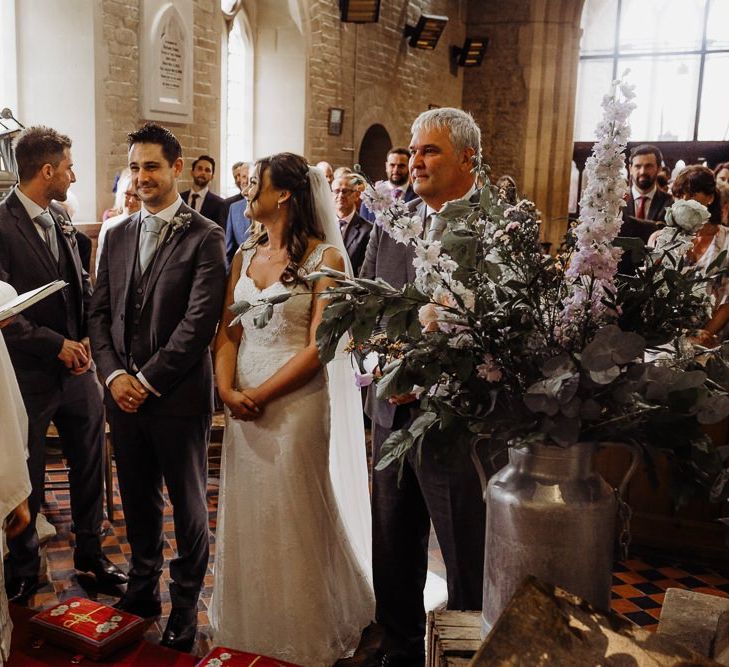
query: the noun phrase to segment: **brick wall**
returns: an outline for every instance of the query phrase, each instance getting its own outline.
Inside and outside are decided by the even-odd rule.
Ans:
[[[140,115],[139,94],[139,25],[141,18],[140,0],[101,0],[98,19],[97,46],[97,143],[98,151],[97,174],[97,211],[99,215],[114,202],[111,188],[115,175],[127,165],[126,135],[145,121]],[[193,122],[189,124],[167,124],[181,142],[186,164],[179,186],[182,191],[189,186],[189,169],[192,159],[201,153],[209,153],[217,158],[220,143],[220,48],[223,26],[219,0],[193,0],[194,85]]]
[[[506,172],[515,177],[520,191],[535,202],[543,215],[543,238],[557,246],[566,230],[577,69],[579,54],[580,20],[584,0],[511,0],[508,4],[469,0],[468,33],[489,37],[491,41],[482,67],[467,70],[464,82],[463,106],[472,112],[482,127],[484,152],[494,178]]]
[[[450,46],[462,44],[465,33],[466,3],[462,0],[394,0],[382,3],[379,23],[361,25],[341,23],[337,0],[310,0],[307,21],[309,33],[309,98],[307,104],[306,151],[311,161],[327,160],[336,165],[350,165],[357,160],[362,137],[373,123],[380,123],[387,129],[394,144],[408,144],[410,137],[410,126],[415,117],[430,104],[441,106],[460,106],[463,75],[450,67]],[[448,16],[450,20],[434,52],[410,48],[402,33],[406,22],[414,26],[422,10],[426,13]],[[344,122],[341,136],[329,136],[327,132],[327,116],[329,107],[344,108]]]
[[[468,10],[469,35],[487,37],[489,42],[484,59],[480,68],[467,68],[464,75],[463,108],[471,112],[481,127],[484,160],[491,166],[493,180],[504,174],[509,174],[516,178],[518,184],[522,182],[524,149],[527,121],[527,90],[523,67],[523,46],[519,39],[520,30],[530,22],[530,0],[512,0],[507,3],[484,2],[480,0],[470,0]]]

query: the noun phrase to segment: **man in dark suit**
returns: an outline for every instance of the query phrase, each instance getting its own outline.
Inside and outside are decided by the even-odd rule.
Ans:
[[[355,179],[353,175],[346,174],[332,180],[332,191],[336,213],[339,219],[339,224],[343,237],[344,243],[352,265],[354,276],[358,275],[362,264],[372,228],[372,223],[360,217],[357,212],[357,204],[359,200],[359,191],[356,187]]]
[[[665,211],[673,202],[672,196],[657,187],[657,175],[663,161],[662,153],[655,145],[643,144],[632,149],[629,159],[630,185],[629,197],[623,210],[623,222],[619,236],[640,238],[645,244],[651,235],[665,219]],[[618,272],[625,274],[634,274],[636,267],[629,253],[625,252],[619,263]]]
[[[191,172],[193,182],[191,190],[183,191],[180,195],[184,203],[188,205],[195,211],[224,228],[227,211],[223,198],[210,191],[209,185],[215,175],[215,159],[207,155],[202,155],[193,161]]]
[[[402,147],[395,147],[390,149],[387,155],[385,166],[387,177],[387,183],[391,190],[394,199],[401,199],[405,202],[411,201],[418,197],[409,181],[410,179],[408,168],[409,154],[409,149]],[[374,222],[375,218],[375,214],[367,208],[366,204],[362,203],[360,207],[359,214],[361,217],[370,222]]]
[[[77,569],[94,573],[98,580],[113,584],[126,583],[126,575],[104,556],[100,543],[102,515],[104,415],[100,388],[94,372],[87,334],[87,311],[91,290],[88,274],[82,268],[73,226],[61,206],[50,203],[52,199],[63,202],[70,184],[75,182],[69,138],[47,127],[33,127],[23,131],[16,139],[15,150],[20,182],[0,206],[0,279],[11,284],[19,294],[58,279],[68,282],[66,287],[26,310],[3,330],[29,419],[28,445],[29,453],[28,465],[32,488],[29,500],[31,524],[18,536],[8,541],[9,555],[6,564],[6,585],[9,599],[24,603],[37,587],[40,562],[35,522],[44,494],[45,450],[46,431],[51,421],[57,426],[70,469],[71,510],[76,539],[73,563]]]
[[[221,312],[225,286],[224,236],[221,228],[183,204],[177,192],[176,181],[183,167],[180,144],[170,131],[151,122],[129,136],[129,163],[134,186],[142,202],[142,210],[110,229],[103,249],[89,323],[92,344],[106,388],[108,413],[117,460],[118,475],[131,552],[130,582],[118,608],[147,617],[160,614],[159,579],[163,562],[163,479],[172,502],[178,555],[170,565],[172,611],[162,638],[163,645],[189,651],[194,643],[197,623],[197,603],[208,561],[207,470],[207,447],[213,403],[212,365],[208,347]]]
[[[449,609],[480,609],[482,598],[485,513],[480,484],[473,464],[465,450],[446,463],[436,460],[438,434],[429,433],[423,442],[421,462],[413,449],[406,458],[402,478],[399,482],[397,465],[373,471],[372,490],[373,534],[373,571],[376,602],[376,620],[386,631],[383,664],[422,666],[424,662],[425,615],[423,593],[427,572],[429,531],[432,520],[446,566]],[[439,240],[443,232],[441,221],[433,216],[447,201],[478,196],[473,169],[480,159],[480,130],[470,115],[458,109],[442,108],[422,113],[413,124],[409,166],[415,192],[423,199],[415,208],[425,221],[424,232],[429,239]],[[415,279],[413,248],[395,241],[377,225],[371,234],[360,276],[371,279],[381,277],[397,289]],[[378,461],[383,443],[393,430],[407,427],[417,415],[415,396],[410,394],[379,401],[371,390],[367,398],[367,412],[373,423],[373,460]]]

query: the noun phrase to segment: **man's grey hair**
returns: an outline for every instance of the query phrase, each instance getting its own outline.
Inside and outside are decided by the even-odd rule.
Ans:
[[[474,150],[474,168],[480,167],[482,154],[481,149],[481,130],[471,114],[460,109],[449,107],[443,107],[429,110],[422,113],[416,118],[411,127],[412,134],[423,130],[427,131],[445,128],[449,131],[449,137],[457,152],[470,148]]]

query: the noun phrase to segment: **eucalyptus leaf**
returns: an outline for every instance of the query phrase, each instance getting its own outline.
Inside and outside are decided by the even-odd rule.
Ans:
[[[697,413],[697,419],[700,424],[714,424],[719,422],[729,416],[729,398],[725,395],[710,395],[709,399],[702,403]]]
[[[468,199],[461,199],[447,202],[438,213],[437,216],[442,219],[448,221],[454,220],[465,217],[471,213],[473,206]]]
[[[607,369],[599,371],[590,371],[589,374],[591,380],[596,383],[601,385],[605,385],[609,384],[619,377],[621,372],[619,366],[613,366]]]
[[[265,299],[265,303],[266,302],[273,305],[282,303],[288,300],[292,296],[292,292],[286,291],[274,295]]]
[[[259,314],[255,316],[253,322],[255,327],[260,329],[264,328],[269,322],[272,316],[274,311],[274,305],[268,302]]]
[[[239,301],[235,302],[229,307],[230,312],[234,315],[241,315],[248,311],[252,306],[249,302],[244,300]]]
[[[390,435],[380,447],[380,457],[375,466],[376,471],[382,471],[395,461],[401,461],[407,453],[414,443],[414,438],[408,429],[402,429],[392,432]]]
[[[398,362],[389,365],[385,370],[382,378],[377,382],[376,389],[376,394],[377,398],[383,400],[391,396],[409,392],[412,388],[412,383],[408,384],[403,384],[403,375],[404,368],[402,363],[399,359]]]

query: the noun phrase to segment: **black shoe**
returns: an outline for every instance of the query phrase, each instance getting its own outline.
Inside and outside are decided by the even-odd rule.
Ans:
[[[399,652],[386,652],[380,656],[380,667],[423,667],[425,663],[424,657],[420,656],[411,656],[405,653]]]
[[[108,559],[102,552],[96,555],[88,557],[74,557],[74,563],[75,569],[79,571],[92,573],[95,577],[98,583],[105,584],[121,585],[128,582],[128,576]]]
[[[149,618],[156,617],[161,615],[161,604],[159,600],[141,600],[130,598],[123,596],[113,607],[122,611],[145,618]]]
[[[190,652],[194,644],[197,627],[197,612],[196,608],[175,608],[173,607],[160,643],[163,646],[183,652]]]
[[[37,574],[36,576],[16,577],[6,583],[6,592],[8,601],[12,602],[19,605],[26,605],[29,599],[38,589],[40,585]]]

